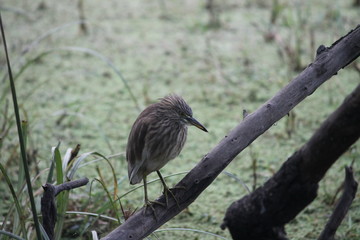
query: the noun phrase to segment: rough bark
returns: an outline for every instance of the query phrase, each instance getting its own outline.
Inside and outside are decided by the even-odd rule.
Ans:
[[[341,106],[332,114],[328,118],[305,145],[291,156],[283,165],[278,172],[261,187],[249,195],[231,204],[227,211],[222,228],[228,228],[233,238],[239,240],[244,239],[252,239],[265,240],[265,239],[280,240],[287,239],[283,226],[291,220],[310,203],[315,199],[317,195],[318,183],[332,165],[360,136],[360,84],[345,100]]]
[[[305,98],[310,95],[322,84],[341,69],[346,66],[360,55],[360,25],[356,29],[337,41],[329,48],[321,48],[314,62],[309,66],[286,86],[257,110],[254,113],[250,114],[237,126],[216,146],[200,161],[198,165],[189,172],[177,185],[185,187],[185,190],[179,189],[174,192],[178,200],[180,208],[173,199],[169,199],[169,204],[167,208],[158,205],[154,206],[157,217],[157,222],[151,213],[143,215],[143,209],[131,217],[123,224],[102,239],[142,239],[147,236],[163,224],[175,216],[194,201],[214,180],[229,163],[244,149],[292,109]],[[161,196],[158,201],[164,201],[164,196]]]

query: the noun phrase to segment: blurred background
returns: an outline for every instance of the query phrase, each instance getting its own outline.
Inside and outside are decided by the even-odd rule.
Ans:
[[[319,45],[329,46],[360,23],[360,2],[355,0],[335,1],[301,1],[293,0],[251,1],[219,0],[147,1],[143,0],[121,1],[70,0],[56,1],[35,0],[31,1],[2,0],[0,4],[22,119],[27,121],[27,155],[34,188],[38,211],[43,184],[47,182],[56,145],[63,162],[69,159],[66,153],[80,144],[79,157],[73,163],[63,167],[64,173],[71,173],[73,178],[88,177],[91,183],[86,187],[72,190],[66,202],[62,224],[57,229],[59,239],[90,239],[92,229],[102,236],[124,221],[119,199],[126,216],[143,205],[143,189],[128,184],[127,165],[124,154],[130,129],[138,114],[148,105],[170,93],[181,94],[192,108],[195,117],[210,131],[206,134],[194,128],[189,129],[188,140],[180,156],[166,165],[162,170],[170,187],[176,183],[242,119],[243,110],[253,112],[296,76],[313,61]],[[202,195],[186,210],[166,224],[148,239],[231,239],[229,232],[219,229],[226,210],[232,202],[244,196],[270,178],[290,155],[304,144],[326,118],[360,82],[360,64],[359,59],[328,81],[239,155]],[[19,148],[2,40],[1,42],[0,115],[0,160],[14,186],[25,215],[26,227],[30,236],[35,237],[20,163]],[[320,184],[318,198],[286,227],[291,239],[316,239],[333,209],[344,177],[344,167],[360,157],[358,142],[334,165]],[[4,180],[4,175],[0,175],[0,229],[19,234],[14,201]],[[336,234],[340,239],[360,239],[360,202],[358,193],[347,216]],[[150,199],[154,199],[161,194],[161,183],[156,181],[149,185]],[[354,165],[355,178],[360,179],[358,160]],[[156,174],[150,174],[149,180],[157,179]],[[101,153],[106,159],[92,152]],[[54,172],[53,183],[57,183]]]

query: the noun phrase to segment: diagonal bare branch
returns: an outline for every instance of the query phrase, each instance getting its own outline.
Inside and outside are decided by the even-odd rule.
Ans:
[[[156,221],[151,213],[143,215],[141,210],[130,218],[123,224],[102,239],[108,240],[113,239],[142,239],[147,236],[163,224],[178,214],[183,209],[192,203],[214,180],[221,172],[235,157],[258,137],[289,112],[304,99],[311,94],[322,84],[334,75],[341,69],[356,59],[360,54],[360,25],[337,41],[329,48],[322,47],[318,49],[318,54],[314,62],[275,95],[254,112],[250,114],[210,151],[176,186],[184,186],[187,190],[175,190],[175,195],[179,202],[180,209],[172,198],[169,200],[169,204],[166,209],[159,206],[154,206],[158,220]],[[164,201],[164,196],[161,196],[157,201]]]

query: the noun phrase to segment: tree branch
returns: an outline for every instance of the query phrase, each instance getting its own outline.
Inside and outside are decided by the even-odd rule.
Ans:
[[[61,192],[65,190],[69,190],[80,187],[85,185],[89,182],[88,178],[82,178],[80,179],[71,181],[61,184],[54,186],[55,188],[55,196],[56,196]],[[45,185],[49,185],[51,184],[47,184]]]
[[[318,239],[319,240],[333,240],[337,229],[341,223],[349,209],[352,203],[354,198],[357,191],[358,184],[355,180],[353,174],[352,168],[350,167],[346,167],[345,170],[346,175],[345,176],[345,184],[343,193],[341,198],[329,220],[325,227],[325,228]]]
[[[186,190],[179,189],[175,191],[175,195],[179,202],[180,209],[173,199],[169,199],[169,204],[166,209],[159,206],[154,206],[158,220],[156,221],[151,213],[142,215],[143,209],[131,217],[123,224],[102,239],[108,240],[113,239],[142,239],[147,236],[163,224],[178,214],[183,209],[192,203],[214,180],[221,172],[237,155],[275,123],[289,112],[299,103],[308,96],[312,94],[319,86],[360,55],[360,24],[358,27],[336,42],[331,47],[322,49],[317,56],[314,62],[307,67],[304,71],[257,110],[254,113],[250,114],[237,126],[216,146],[176,185],[179,186],[184,186]],[[161,196],[158,201],[164,201],[164,196]]]
[[[284,225],[294,218],[305,207],[315,199],[317,195],[318,183],[331,166],[360,136],[360,84],[345,100],[339,108],[324,121],[320,128],[315,133],[307,143],[287,160],[276,174],[254,192],[235,202],[228,208],[222,228],[228,227],[233,238],[238,240],[243,239],[254,239],[263,240],[267,239],[278,240],[287,239],[284,229]]]
[[[47,183],[43,186],[44,192],[43,196],[41,199],[41,209],[43,221],[43,226],[47,234],[50,239],[54,239],[54,228],[55,226],[57,213],[55,201],[55,197],[61,192],[65,190],[69,190],[83,186],[89,182],[88,178],[83,178],[76,180],[72,181],[61,184],[55,186],[51,184]]]

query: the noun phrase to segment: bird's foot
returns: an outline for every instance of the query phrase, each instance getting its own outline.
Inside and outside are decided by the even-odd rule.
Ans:
[[[173,194],[173,190],[180,189],[185,190],[187,189],[183,186],[176,186],[172,188],[165,187],[163,191],[164,196],[165,194],[166,206],[168,206],[168,193],[170,193],[170,194],[174,199],[179,209],[180,209],[180,206],[177,197],[176,199],[174,192]]]
[[[158,201],[152,201],[149,200],[145,201],[143,213],[145,215],[147,211],[148,207],[149,208],[151,209],[154,216],[157,222],[158,219],[156,214],[155,209],[153,205],[157,204],[163,206],[161,207],[165,207],[167,206],[163,203]]]

